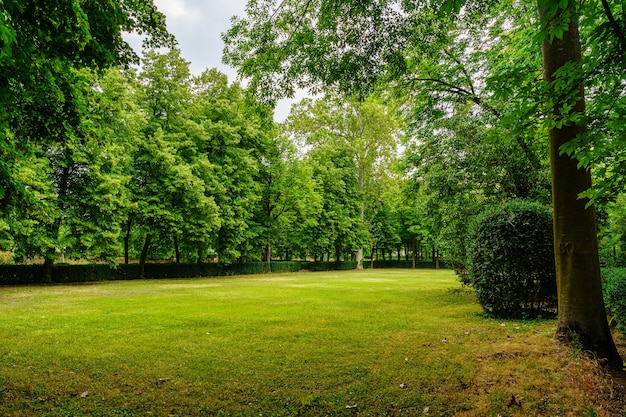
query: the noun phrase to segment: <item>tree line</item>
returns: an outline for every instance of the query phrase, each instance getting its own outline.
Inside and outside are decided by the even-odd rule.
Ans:
[[[299,102],[286,123],[275,125],[271,107],[258,101],[250,93],[213,68],[195,77],[175,46],[166,51],[145,50],[139,69],[115,67],[96,73],[87,69],[74,69],[74,105],[78,107],[77,123],[64,127],[64,138],[55,143],[41,143],[15,159],[13,179],[27,190],[23,204],[3,218],[3,247],[12,252],[17,263],[38,257],[49,267],[60,260],[74,259],[128,263],[133,258],[143,264],[150,259],[196,262],[217,261],[225,264],[249,260],[296,259],[362,259],[363,253],[402,257],[417,255],[417,246],[430,248],[435,241],[425,231],[415,229],[416,219],[403,206],[396,148],[402,138],[401,124],[388,105],[373,97],[363,101],[348,101],[334,97]]]

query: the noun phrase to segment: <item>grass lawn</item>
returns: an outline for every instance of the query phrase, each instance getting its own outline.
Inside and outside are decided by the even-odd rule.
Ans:
[[[622,416],[609,408],[612,392],[602,368],[576,350],[557,345],[553,339],[555,321],[498,321],[483,317],[471,291],[463,290],[451,271],[441,270],[370,270],[262,275],[204,279],[114,282],[91,284],[0,288],[0,416],[377,416]]]

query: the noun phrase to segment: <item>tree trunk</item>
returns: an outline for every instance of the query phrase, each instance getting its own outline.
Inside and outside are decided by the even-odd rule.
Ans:
[[[152,239],[152,234],[147,234],[146,237],[142,250],[139,261],[140,265],[140,278],[143,279],[145,278],[145,266],[147,259],[149,247]]]
[[[417,255],[416,250],[417,252],[416,238],[414,235],[412,238],[412,251],[411,249],[412,255],[412,268],[415,269],[416,267],[416,261]]]
[[[610,363],[621,368],[623,363],[617,351],[608,325],[602,293],[594,207],[585,208],[587,200],[578,198],[579,194],[591,187],[591,175],[588,170],[579,169],[577,160],[559,152],[562,145],[587,131],[586,124],[570,125],[559,128],[550,127],[548,132],[551,164],[555,259],[558,296],[558,322],[556,335],[560,342],[576,342],[584,349],[593,352]],[[555,73],[564,66],[581,63],[581,50],[577,17],[571,17],[568,29],[560,39],[556,38],[551,42],[544,40],[542,47],[544,80],[551,83],[555,80]],[[569,113],[585,114],[584,90],[582,84],[578,88],[577,101]],[[560,113],[564,103],[557,100],[553,109],[555,116],[568,116]],[[570,2],[567,10],[557,13],[571,13],[576,16],[573,9],[575,5]],[[539,6],[539,13],[542,20],[547,20],[546,12]]]
[[[197,250],[197,254],[196,263],[198,264],[202,264],[203,260],[203,257],[204,249],[203,245],[198,245]]]
[[[175,255],[176,263],[179,264],[180,262],[180,250],[179,246],[178,237],[176,233],[174,233],[173,236],[174,247],[175,251]]]
[[[129,242],[131,230],[132,222],[132,220],[133,219],[129,218],[126,226],[126,233],[124,237],[124,262],[125,264],[129,264]]]
[[[268,263],[267,264],[268,272],[271,272],[271,232],[272,231],[268,230],[267,240],[266,245],[264,257],[264,261]]]
[[[47,256],[47,254],[44,258],[43,271],[43,283],[52,283],[52,279],[53,267],[54,261],[52,256]]]
[[[340,258],[341,250],[339,245],[336,245],[335,250],[335,260],[336,262],[340,262]]]

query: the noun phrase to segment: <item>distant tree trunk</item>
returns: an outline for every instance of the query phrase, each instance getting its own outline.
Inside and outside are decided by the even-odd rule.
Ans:
[[[562,145],[587,131],[586,123],[576,124],[571,123],[560,128],[550,127],[548,132],[552,183],[555,259],[558,293],[558,312],[557,339],[563,342],[577,342],[584,349],[595,353],[621,369],[623,363],[615,346],[608,324],[602,293],[595,214],[593,207],[586,208],[587,199],[578,199],[579,194],[591,187],[591,174],[587,169],[578,169],[578,161],[559,152]],[[582,59],[575,2],[570,1],[566,9],[557,11],[563,18],[571,14],[568,30],[551,42],[544,40],[542,47],[544,80],[551,83],[557,78],[556,73],[564,67],[581,63]],[[577,101],[568,113],[562,114],[564,103],[557,100],[552,111],[558,117],[573,114],[585,114],[584,90],[582,83],[578,87]],[[552,19],[543,9],[539,6],[539,13],[542,20]]]
[[[180,262],[180,252],[178,238],[177,232],[173,234],[173,238],[175,253],[176,263],[179,264]]]
[[[271,272],[271,231],[268,230],[267,240],[266,245],[264,257],[264,260],[267,264],[268,272]]]
[[[375,254],[377,250],[373,245],[371,249],[370,260],[370,268],[373,269],[374,269],[374,260]]]
[[[341,250],[339,245],[336,245],[335,250],[335,260],[336,262],[340,262],[340,260]]]
[[[416,264],[417,252],[416,238],[414,235],[412,238],[412,268],[414,269],[416,268]]]
[[[53,269],[54,260],[52,256],[45,255],[44,259],[43,270],[43,283],[52,283],[52,279]]]
[[[125,264],[129,264],[129,242],[131,230],[132,222],[132,218],[129,217],[129,218],[126,225],[126,233],[124,237],[124,262]]]
[[[140,265],[140,278],[145,278],[145,266],[147,259],[149,248],[152,238],[152,234],[148,233],[144,242],[139,261]]]
[[[202,245],[198,245],[197,250],[197,255],[196,262],[197,264],[201,264],[203,262],[203,258],[204,248]]]

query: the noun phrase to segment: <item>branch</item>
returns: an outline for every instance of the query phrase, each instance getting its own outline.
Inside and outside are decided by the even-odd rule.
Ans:
[[[609,21],[610,25],[614,31],[621,44],[621,51],[623,56],[626,49],[626,36],[617,23],[611,11],[607,0],[601,0],[605,13]]]
[[[465,76],[469,85],[471,92],[471,94],[476,95],[475,90],[473,86],[472,80],[470,76],[467,72],[464,65],[463,64],[459,59],[452,55],[449,51],[444,49],[444,53],[456,63],[460,68],[462,72]]]
[[[501,115],[499,111],[491,106],[487,105],[478,95],[466,89],[454,85],[442,80],[433,78],[411,78],[410,81],[425,82],[431,82],[445,86],[452,93],[467,97],[476,104],[492,113],[496,118],[501,118]]]

